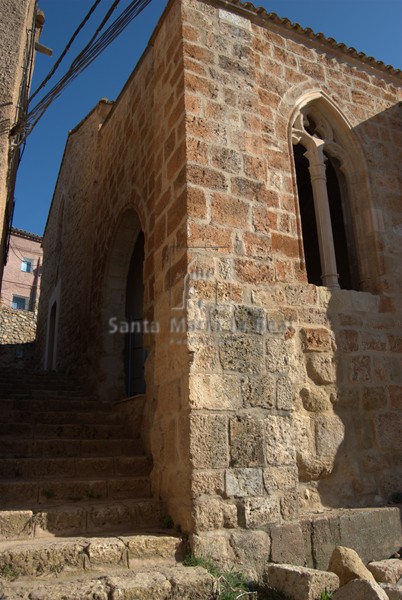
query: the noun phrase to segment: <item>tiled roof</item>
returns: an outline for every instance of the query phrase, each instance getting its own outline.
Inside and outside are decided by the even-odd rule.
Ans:
[[[42,237],[36,234],[23,230],[13,227],[11,229],[11,234],[17,235],[21,237],[27,238],[35,241],[42,242]]]
[[[365,63],[394,75],[401,76],[402,71],[375,59],[374,57],[368,56],[363,52],[359,52],[354,48],[338,42],[332,37],[326,37],[322,32],[316,33],[309,27],[303,28],[299,23],[292,23],[289,19],[280,17],[276,14],[272,12],[267,12],[263,7],[256,7],[250,2],[243,2],[240,0],[225,0],[225,5],[232,5],[240,9],[254,14],[260,18],[285,27],[307,37],[312,40],[316,40],[332,47],[348,55]]]

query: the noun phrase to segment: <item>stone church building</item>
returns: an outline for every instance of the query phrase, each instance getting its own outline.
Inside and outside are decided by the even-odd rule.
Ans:
[[[236,0],[170,0],[144,54],[115,103],[103,99],[69,135],[44,237],[44,266],[38,328],[42,367],[76,375],[95,393],[127,411],[152,460],[151,486],[154,497],[166,503],[166,514],[201,546],[220,555],[258,551],[270,526],[292,527],[317,510],[385,506],[402,492],[402,335],[401,72],[325,37]],[[304,528],[295,530],[288,550],[293,550]]]

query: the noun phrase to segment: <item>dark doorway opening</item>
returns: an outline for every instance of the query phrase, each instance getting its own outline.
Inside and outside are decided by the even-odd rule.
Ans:
[[[144,252],[144,235],[141,230],[136,240],[131,258],[127,277],[125,311],[126,319],[129,325],[129,330],[126,335],[124,355],[126,391],[127,395],[131,396],[145,393],[145,375],[144,368],[146,356],[143,339],[144,333],[143,301],[144,295],[143,274]]]

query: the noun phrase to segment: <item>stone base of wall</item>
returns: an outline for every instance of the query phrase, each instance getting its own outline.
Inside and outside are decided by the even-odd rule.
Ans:
[[[193,535],[191,542],[195,555],[210,558],[225,568],[231,568],[234,564],[237,569],[245,570],[247,575],[261,580],[264,575],[268,562],[283,563],[310,567],[327,571],[330,557],[335,546],[340,545],[354,549],[366,564],[370,561],[388,558],[402,546],[401,506],[382,508],[352,509],[333,510],[304,517],[300,520],[270,527],[265,530],[224,530],[205,532]]]
[[[37,314],[29,311],[14,310],[5,306],[0,306],[0,367],[26,368],[35,366],[35,344],[36,332]]]

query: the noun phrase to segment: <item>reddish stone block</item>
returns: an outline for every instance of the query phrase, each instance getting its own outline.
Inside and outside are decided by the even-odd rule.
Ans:
[[[206,48],[192,43],[184,42],[183,45],[183,49],[184,55],[189,57],[195,60],[203,63],[212,64],[215,62],[214,59],[215,57],[213,52]]]
[[[271,243],[269,238],[265,234],[265,236],[247,232],[243,233],[243,240],[245,248],[245,252],[247,256],[251,257],[260,258],[266,258],[270,255],[271,251]]]
[[[394,385],[389,387],[390,404],[390,408],[398,410],[402,410],[402,386],[398,386]]]
[[[389,335],[388,337],[389,347],[392,352],[395,352],[402,353],[402,336],[394,335]]]
[[[207,218],[207,203],[206,201],[205,192],[200,188],[193,187],[189,185],[187,188],[187,211],[189,216],[199,218]]]
[[[202,115],[203,107],[202,100],[199,96],[195,96],[186,92],[184,101],[185,105],[185,109],[186,113],[190,113],[196,115]]]
[[[188,182],[197,185],[210,189],[215,190],[226,190],[228,186],[226,178],[224,174],[218,171],[208,168],[203,168],[199,166],[195,165],[188,165],[187,172]]]
[[[293,257],[295,258],[300,256],[299,241],[293,237],[273,232],[272,235],[272,248],[273,252],[279,252],[289,257]]]
[[[265,233],[269,233],[273,229],[277,229],[277,214],[274,212],[263,206],[257,206],[253,208],[252,215],[252,220],[255,232]]]
[[[340,350],[347,352],[355,352],[359,350],[359,337],[358,332],[351,330],[342,330],[336,334],[336,341],[338,346]]]
[[[327,329],[321,328],[303,328],[300,333],[303,346],[303,350],[306,352],[316,352],[331,351],[332,347],[332,340],[331,333]]]
[[[223,225],[230,226],[237,228],[243,228],[247,227],[249,220],[250,207],[248,203],[241,200],[222,193],[211,193],[211,217],[213,222]]]
[[[214,251],[222,253],[230,253],[232,250],[232,230],[221,227],[217,227],[212,225],[206,225],[198,223],[189,223],[188,241],[189,247],[209,247]]]
[[[246,260],[241,260],[239,259],[235,261],[235,268],[237,276],[239,280],[247,283],[260,284],[274,281],[275,277],[274,269],[271,263]]]
[[[388,413],[383,413],[377,416],[375,420],[377,437],[380,448],[396,451],[402,451],[402,414],[399,412],[386,412]]]
[[[187,143],[187,157],[188,161],[194,162],[200,165],[207,165],[208,161],[208,145],[200,140],[192,138],[188,138]]]

